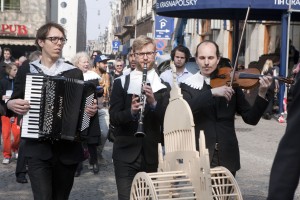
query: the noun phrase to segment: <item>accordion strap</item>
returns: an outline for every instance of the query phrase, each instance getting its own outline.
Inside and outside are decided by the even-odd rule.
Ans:
[[[45,75],[43,71],[37,66],[31,63],[31,64],[38,72],[39,73]]]

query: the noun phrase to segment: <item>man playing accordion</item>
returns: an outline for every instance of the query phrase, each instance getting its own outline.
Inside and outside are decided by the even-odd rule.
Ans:
[[[80,142],[65,140],[52,140],[26,139],[25,146],[26,151],[24,153],[28,161],[28,172],[34,197],[34,199],[68,199],[71,190],[73,185],[74,176],[78,163],[84,160],[83,150]],[[12,115],[15,113],[21,115],[26,114],[30,109],[29,102],[24,99],[26,76],[29,73],[41,73],[50,76],[63,76],[67,78],[71,78],[83,80],[83,73],[77,68],[64,62],[60,58],[61,52],[67,40],[66,37],[64,28],[58,24],[50,22],[40,27],[37,32],[36,37],[36,45],[42,52],[42,58],[33,64],[35,65],[30,64],[26,66],[21,67],[16,76],[15,87],[11,98],[7,103],[8,115]],[[91,117],[95,115],[97,111],[97,106],[95,101],[94,104],[86,107],[85,112]],[[79,112],[79,110],[72,110],[72,112]]]

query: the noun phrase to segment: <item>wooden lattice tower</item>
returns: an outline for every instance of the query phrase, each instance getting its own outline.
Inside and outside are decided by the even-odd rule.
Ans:
[[[171,65],[173,73],[174,84],[171,89],[169,104],[166,111],[164,123],[164,149],[160,143],[158,147],[159,153],[159,164],[157,173],[148,173],[142,172],[137,174],[133,182],[131,190],[131,200],[162,199],[195,199],[199,200],[222,199],[242,199],[239,189],[235,180],[228,170],[223,167],[210,169],[208,149],[206,149],[205,138],[203,131],[200,132],[199,145],[199,153],[196,148],[194,122],[192,113],[190,107],[182,97],[181,91],[176,81],[176,70],[172,62]]]

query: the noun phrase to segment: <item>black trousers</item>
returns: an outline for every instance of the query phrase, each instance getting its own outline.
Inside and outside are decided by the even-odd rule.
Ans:
[[[27,173],[27,169],[26,167],[27,163],[26,159],[24,155],[24,146],[25,142],[24,139],[21,138],[18,152],[18,157],[16,166],[16,170],[15,172],[17,177],[21,174],[25,175]]]
[[[89,162],[90,166],[91,165],[98,163],[97,149],[97,145],[95,144],[87,144],[88,149],[90,157]]]
[[[214,151],[211,163],[210,162],[210,167],[213,168],[218,166],[222,166],[220,165],[219,156],[219,152],[218,150],[214,150]],[[236,172],[236,171],[230,171],[235,178]]]
[[[128,163],[117,160],[113,160],[114,165],[115,177],[117,186],[118,194],[118,200],[129,200],[130,198],[130,193],[132,182],[136,174],[143,171],[146,172],[157,172],[157,164],[152,165],[146,164],[143,154],[141,153],[137,159],[132,163]]]
[[[68,198],[72,188],[74,180],[74,175],[78,164],[70,165],[66,165],[61,162],[57,157],[54,157],[49,160],[42,160],[28,157],[28,172],[34,197],[35,200],[68,200]]]

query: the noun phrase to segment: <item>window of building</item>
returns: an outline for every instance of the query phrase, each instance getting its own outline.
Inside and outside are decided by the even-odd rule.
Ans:
[[[1,8],[1,10],[20,10],[20,0],[1,0],[1,6],[2,4],[3,6],[2,1],[4,1],[4,8]]]

